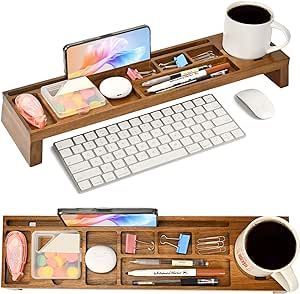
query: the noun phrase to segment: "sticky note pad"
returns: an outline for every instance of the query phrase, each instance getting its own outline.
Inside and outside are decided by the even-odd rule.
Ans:
[[[188,249],[190,240],[190,235],[188,234],[180,234],[179,238],[178,245],[176,252],[176,253],[183,254],[187,254]]]
[[[187,65],[188,63],[184,55],[185,54],[180,54],[179,56],[175,57],[174,58],[175,61],[177,66],[179,67],[183,67]]]

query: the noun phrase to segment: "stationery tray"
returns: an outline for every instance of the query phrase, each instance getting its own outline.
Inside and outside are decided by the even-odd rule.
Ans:
[[[156,73],[149,77],[139,80],[133,81],[133,92],[127,97],[122,99],[108,100],[106,105],[95,109],[90,110],[87,114],[78,114],[68,117],[60,119],[48,104],[41,94],[41,87],[49,85],[67,79],[64,76],[30,85],[12,90],[7,91],[3,93],[2,121],[30,166],[41,163],[42,159],[42,140],[46,138],[115,117],[175,99],[257,75],[264,74],[281,87],[288,86],[288,67],[289,57],[281,51],[274,52],[257,60],[242,60],[229,56],[222,48],[222,34],[212,36],[152,52],[150,60],[129,66],[143,72],[144,71],[155,69]],[[147,93],[142,84],[145,81],[155,78],[200,66],[206,64],[217,65],[225,62],[229,62],[230,66],[229,72],[225,75],[198,82],[175,89],[160,93]],[[44,109],[48,122],[46,127],[42,129],[38,129],[28,124],[19,114],[14,103],[16,96],[24,92],[33,94],[41,103]],[[89,78],[97,88],[103,79],[114,76],[125,76],[128,66],[89,76]],[[159,67],[159,63],[164,63],[168,62],[183,53],[188,63],[184,68],[169,69],[163,70]],[[207,61],[197,61],[194,57],[206,51],[212,51],[217,57]]]
[[[158,217],[158,227],[153,228],[145,227],[65,227],[59,217],[17,216],[5,216],[3,220],[3,240],[9,232],[15,230],[21,231],[26,237],[28,244],[28,258],[23,277],[20,281],[14,282],[9,274],[5,260],[5,249],[3,241],[2,272],[2,287],[9,288],[89,288],[93,289],[104,288],[127,289],[170,289],[203,290],[257,290],[282,291],[281,286],[271,278],[257,279],[246,275],[237,266],[234,256],[234,244],[241,231],[256,217]],[[76,231],[80,232],[80,243],[82,258],[81,274],[79,279],[73,280],[42,280],[33,279],[31,275],[31,238],[34,231],[63,231],[65,230]],[[219,286],[177,286],[173,285],[155,286],[138,286],[132,285],[132,280],[148,280],[154,278],[133,277],[125,274],[129,271],[137,269],[172,267],[164,265],[154,266],[137,265],[129,262],[137,258],[182,259],[207,259],[210,268],[221,268],[225,270],[226,274],[220,278]],[[117,255],[117,265],[111,272],[104,274],[93,273],[85,267],[85,254],[88,248],[96,245],[105,245],[114,249]],[[200,255],[196,249],[197,239],[206,236],[222,235],[226,237],[226,252],[207,255]],[[169,237],[176,237],[181,233],[189,233],[191,237],[189,248],[186,255],[176,254],[174,247],[160,244],[160,237],[163,233]],[[151,252],[146,249],[137,250],[135,255],[125,253],[125,237],[126,233],[136,234],[138,240],[146,241],[153,240],[156,248]],[[160,277],[156,279],[166,279]]]

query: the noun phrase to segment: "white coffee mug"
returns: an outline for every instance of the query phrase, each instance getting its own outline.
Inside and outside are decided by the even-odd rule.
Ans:
[[[223,48],[228,54],[241,59],[251,60],[260,58],[267,54],[281,49],[289,43],[291,36],[288,29],[274,20],[274,15],[271,9],[263,4],[255,2],[242,1],[234,3],[227,8],[224,25],[223,42]],[[255,24],[242,23],[230,17],[228,13],[232,8],[248,5],[256,6],[268,11],[270,15],[269,21],[263,23]],[[286,41],[283,44],[275,46],[271,46],[272,29],[277,29],[283,32]]]
[[[296,258],[299,251],[299,240],[295,231],[287,221],[282,218],[278,217],[259,217],[250,223],[242,232],[239,236],[236,241],[234,250],[235,254],[235,258],[238,264],[243,271],[248,274],[255,277],[264,277],[271,276],[275,280],[287,291],[295,291],[298,287],[298,282],[296,277],[291,267],[292,264]],[[254,227],[263,222],[275,222],[280,224],[287,228],[291,232],[294,237],[296,241],[296,248],[294,256],[292,260],[288,264],[281,268],[274,270],[266,269],[259,266],[250,258],[247,252],[246,244],[247,238],[249,233]],[[256,249],[259,250],[259,248]]]

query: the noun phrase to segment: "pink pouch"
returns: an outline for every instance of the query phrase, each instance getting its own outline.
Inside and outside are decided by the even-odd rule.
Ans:
[[[10,272],[12,276],[12,280],[15,281],[19,280],[24,275],[23,271],[27,260],[27,242],[26,238],[24,234],[18,231],[11,231],[6,237],[5,241],[6,253],[6,261],[9,271]]]
[[[16,97],[15,102],[17,108],[19,112],[25,119],[28,122],[34,126],[39,128],[43,128],[45,127],[47,123],[47,119],[41,104],[40,103],[36,97],[31,94],[29,94],[23,93],[25,94],[21,94]]]

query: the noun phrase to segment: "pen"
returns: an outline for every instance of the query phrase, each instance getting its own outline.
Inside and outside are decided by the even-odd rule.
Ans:
[[[224,69],[226,70],[223,70],[213,73],[209,75],[204,76],[197,78],[194,79],[187,82],[176,85],[156,92],[155,93],[167,92],[166,91],[181,87],[185,85],[186,85],[200,81],[202,81],[215,77],[219,76],[224,75],[228,72],[228,69]]]
[[[209,263],[206,260],[202,259],[196,260],[176,259],[138,259],[130,261],[130,263],[141,265],[157,265],[164,264],[173,266],[177,266],[196,267],[207,267]]]
[[[185,278],[185,279],[165,280],[157,280],[149,281],[151,280],[145,281],[134,281],[133,280],[132,285],[149,286],[161,285],[170,284],[175,284],[185,286],[195,286],[199,285],[204,286],[215,286],[219,284],[219,279],[215,278]]]
[[[223,70],[227,69],[231,66],[230,65],[229,63],[225,63],[223,64],[217,65],[210,68],[204,69],[192,74],[185,76],[172,80],[166,81],[150,87],[147,90],[148,93],[158,92],[158,91],[169,88],[175,86],[179,84],[185,83],[195,79],[195,78],[199,78],[203,76],[206,76],[213,73]]]
[[[126,273],[130,276],[144,276],[142,277],[151,276],[165,277],[167,276],[174,277],[178,276],[189,277],[209,277],[213,276],[215,277],[220,276],[224,276],[225,274],[225,270],[223,269],[198,268],[191,268],[193,269],[188,268],[190,269],[152,269],[138,270],[134,270]]]
[[[197,72],[203,69],[208,68],[213,66],[211,65],[205,65],[203,66],[194,68],[182,71],[181,72],[170,75],[167,75],[160,77],[152,79],[141,84],[145,87],[151,86],[167,81],[171,80]]]

